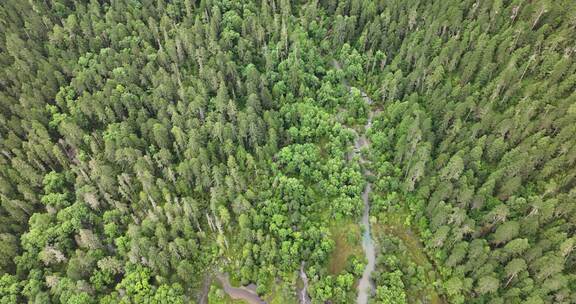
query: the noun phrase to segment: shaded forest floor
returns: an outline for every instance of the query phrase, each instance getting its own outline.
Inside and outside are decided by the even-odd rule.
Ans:
[[[440,276],[435,267],[426,254],[422,243],[412,227],[406,223],[406,215],[402,212],[394,212],[392,213],[385,213],[379,214],[380,221],[377,223],[372,223],[372,227],[375,237],[376,242],[385,235],[392,236],[400,239],[406,248],[406,255],[397,256],[402,260],[407,261],[411,261],[425,270],[426,290],[415,293],[407,290],[408,297],[415,300],[418,298],[428,298],[430,304],[442,304],[447,302],[438,294],[435,285],[439,282]]]
[[[349,222],[347,223],[338,223],[330,228],[332,237],[335,242],[335,249],[329,259],[328,264],[328,270],[330,274],[337,275],[342,272],[347,264],[347,260],[352,256],[356,256],[362,259],[363,253],[360,241],[361,235],[361,231],[360,226],[356,223]]]

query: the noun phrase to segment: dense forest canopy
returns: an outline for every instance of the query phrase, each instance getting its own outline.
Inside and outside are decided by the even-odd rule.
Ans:
[[[362,244],[368,234],[375,247],[375,270],[368,274],[374,288],[369,303],[576,303],[576,3],[572,0],[346,0],[342,1],[122,0],[3,0],[0,9],[0,303],[235,303],[224,282],[224,273],[234,286],[254,284],[254,295],[270,303],[330,303],[354,303],[369,260]]]

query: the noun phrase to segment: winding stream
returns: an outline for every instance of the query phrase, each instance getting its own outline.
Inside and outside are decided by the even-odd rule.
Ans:
[[[371,275],[375,268],[376,259],[375,254],[374,242],[371,235],[370,222],[370,203],[369,199],[371,191],[372,184],[368,181],[362,194],[362,199],[364,203],[364,209],[361,224],[363,226],[362,245],[367,261],[368,261],[358,285],[358,291],[357,304],[364,304],[368,303],[368,298],[374,293],[375,287],[371,279]],[[266,304],[266,302],[259,297],[253,288],[247,287],[232,287],[229,281],[228,274],[218,273],[216,276],[223,286],[224,291],[233,299],[241,299],[251,304]],[[361,154],[360,150],[368,146],[369,142],[366,138],[365,133],[371,126],[374,112],[370,109],[367,122],[362,133],[360,134],[353,130],[356,135],[353,153],[359,155],[360,165],[367,162]],[[301,304],[310,304],[311,301],[307,291],[308,287],[308,278],[304,270],[305,263],[302,263],[299,274],[300,278],[303,282],[303,286],[299,293],[298,299]],[[366,104],[371,105],[372,101],[364,91],[360,91]],[[366,177],[373,174],[367,168],[363,168],[363,173]],[[334,59],[333,64],[335,68],[340,69],[340,64]],[[349,90],[351,87],[344,80],[344,84]]]
[[[370,277],[375,268],[375,260],[376,262],[374,243],[371,235],[370,222],[370,205],[369,198],[371,191],[372,184],[368,181],[362,194],[362,199],[364,203],[364,209],[361,224],[363,227],[362,246],[367,260],[368,261],[358,285],[358,294],[357,303],[364,304],[368,302],[368,299],[374,292],[375,287]],[[355,148],[357,154],[361,149],[369,144],[363,133],[361,136],[357,136],[355,142]],[[372,119],[372,112],[370,112],[367,124],[364,126],[365,131],[370,128]],[[364,168],[363,173],[366,176],[373,174],[368,169]],[[367,162],[360,153],[360,160],[361,164]],[[369,105],[372,102],[369,98],[365,96],[364,99]]]
[[[368,181],[362,194],[362,199],[364,203],[364,209],[361,224],[363,226],[362,245],[368,263],[367,264],[358,285],[358,291],[357,304],[364,304],[368,303],[368,298],[375,292],[375,287],[371,279],[371,275],[375,268],[376,257],[374,243],[371,233],[370,224],[370,203],[369,199],[371,191],[372,184]],[[370,109],[367,122],[364,126],[364,131],[360,134],[354,131],[356,135],[354,146],[354,153],[359,155],[360,164],[368,163],[367,162],[359,151],[364,147],[368,147],[369,143],[365,135],[366,131],[371,127],[374,111]],[[373,102],[363,90],[361,90],[361,94],[365,102],[370,106]],[[367,177],[373,174],[365,166],[363,169],[363,175]],[[341,69],[341,66],[338,61],[334,60],[331,62],[336,69]],[[350,90],[352,89],[345,80],[343,82],[346,87]]]
[[[306,274],[304,269],[305,263],[303,262],[301,266],[299,275],[303,283],[303,286],[299,293],[299,302],[302,304],[310,304],[311,300],[307,292],[308,288],[308,278]]]

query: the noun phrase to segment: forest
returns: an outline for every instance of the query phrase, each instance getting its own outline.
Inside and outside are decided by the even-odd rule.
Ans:
[[[282,304],[286,303],[509,304],[576,303],[576,1],[570,0],[71,0],[1,0],[0,5],[0,304],[22,303],[107,304],[117,303]]]

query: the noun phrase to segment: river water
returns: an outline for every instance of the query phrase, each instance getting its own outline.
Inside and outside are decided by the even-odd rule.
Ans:
[[[304,261],[301,265],[301,266],[299,274],[301,279],[303,283],[303,286],[299,293],[299,302],[302,304],[310,304],[311,300],[309,296],[307,291],[308,289],[308,278],[306,274],[304,268],[305,264]]]
[[[367,304],[369,297],[374,294],[375,287],[371,279],[371,275],[375,268],[376,255],[375,254],[374,242],[371,235],[370,222],[370,196],[372,184],[368,181],[362,194],[362,198],[364,205],[364,209],[361,224],[363,226],[362,245],[368,263],[358,284],[358,291],[357,304]],[[250,304],[266,304],[266,302],[259,297],[255,291],[249,288],[245,287],[236,288],[231,286],[227,274],[218,273],[217,278],[222,284],[225,292],[234,299],[241,299]],[[365,135],[366,131],[371,127],[374,112],[370,109],[367,122],[361,135],[356,134],[356,138],[354,143],[355,149],[354,153],[359,154],[361,165],[367,162],[360,153],[361,149],[369,145]],[[311,302],[307,292],[308,286],[308,279],[304,270],[304,262],[300,269],[299,275],[303,283],[303,287],[299,292],[299,302],[302,304],[310,304]],[[371,100],[364,91],[361,91],[364,101],[369,105],[373,104]],[[368,169],[364,168],[363,173],[366,177],[373,174]],[[340,69],[339,63],[334,60],[333,64],[335,68]],[[350,89],[346,82],[343,83]]]
[[[367,262],[366,267],[360,280],[358,286],[358,291],[357,304],[366,304],[370,296],[374,295],[375,287],[371,279],[371,274],[375,269],[376,255],[370,227],[370,196],[372,184],[368,181],[362,194],[362,198],[364,205],[364,209],[361,224],[363,226],[362,245]],[[360,164],[368,163],[360,153],[361,149],[370,146],[365,134],[371,126],[374,110],[370,109],[367,122],[364,126],[364,130],[360,135],[353,130],[356,135],[354,146],[354,153],[359,155]],[[360,89],[363,100],[370,106],[373,102],[368,95],[364,91]],[[341,65],[337,60],[333,60],[332,65],[337,69],[341,69]],[[367,177],[373,174],[365,167],[362,174]],[[351,91],[351,88],[345,78],[342,83]]]
[[[358,291],[357,304],[364,304],[368,302],[368,299],[374,292],[375,287],[371,279],[371,274],[375,269],[376,255],[370,227],[370,196],[372,184],[368,181],[362,194],[362,198],[364,205],[364,209],[361,224],[363,226],[362,245],[367,260],[367,264],[358,285]],[[356,137],[355,144],[356,152],[369,145],[364,133],[371,127],[373,112],[370,112],[367,123],[364,127],[365,131],[362,135]],[[368,169],[364,168],[363,173],[366,177],[373,174]],[[372,101],[363,92],[364,98],[367,103],[371,105]],[[361,154],[360,159],[361,164],[367,163]]]

